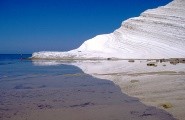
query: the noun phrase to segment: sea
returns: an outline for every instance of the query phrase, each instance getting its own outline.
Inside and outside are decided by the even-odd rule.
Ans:
[[[46,75],[49,76],[68,74],[81,73],[82,71],[76,67],[68,65],[43,65],[35,64],[35,62],[31,60],[27,59],[31,57],[31,54],[0,54],[0,81],[16,79],[20,79],[19,80],[24,77],[25,77],[24,80],[27,77],[36,76],[38,77]],[[42,64],[42,61],[38,62]],[[2,87],[1,85],[0,88]]]

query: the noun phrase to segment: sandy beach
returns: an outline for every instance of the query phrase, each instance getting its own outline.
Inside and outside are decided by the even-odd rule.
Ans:
[[[143,103],[146,105],[153,106],[164,110],[170,113],[176,118],[181,120],[185,120],[184,108],[185,104],[184,99],[185,101],[185,83],[184,85],[185,79],[185,64],[181,63],[177,64],[170,64],[170,62],[163,62],[161,63],[154,60],[153,61],[141,60],[137,60],[134,62],[129,62],[125,60],[126,61],[108,61],[100,62],[102,61],[87,62],[88,61],[81,63],[82,62],[73,63],[73,65],[75,65],[82,69],[85,73],[92,75],[95,77],[103,79],[107,79],[112,81],[121,88],[121,91],[126,94],[137,98]],[[149,63],[152,62],[156,64],[156,66],[147,66],[147,63]]]
[[[118,86],[112,81],[104,79],[98,79],[87,74],[82,72],[81,70],[75,67],[69,66],[65,66],[65,71],[69,71],[71,67],[77,71],[73,73],[67,72],[69,73],[62,74],[57,70],[54,75],[46,74],[39,75],[35,74],[29,74],[17,76],[5,76],[1,79],[0,100],[0,119],[5,120],[52,120],[50,119],[60,120],[122,120],[128,119],[135,120],[171,120],[175,119],[171,114],[159,108],[153,107],[149,104],[148,105],[141,103],[139,98],[128,95],[127,91],[124,91],[123,86]],[[39,69],[40,70],[41,68],[51,70],[57,69],[60,65],[59,64],[63,65],[65,63],[59,63],[52,67],[50,61],[48,68],[43,65],[47,65],[47,62],[43,63],[42,61],[42,65]]]

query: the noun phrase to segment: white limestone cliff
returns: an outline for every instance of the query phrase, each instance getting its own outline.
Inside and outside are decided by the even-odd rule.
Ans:
[[[131,18],[123,22],[120,28],[109,34],[99,35],[95,37],[84,42],[79,48],[66,52],[52,52],[46,51],[33,53],[32,58],[39,59],[104,59],[108,58],[135,59],[149,59],[172,58],[185,58],[185,4],[185,0],[175,0],[165,6],[159,7],[155,9],[149,9],[142,13],[139,17]]]

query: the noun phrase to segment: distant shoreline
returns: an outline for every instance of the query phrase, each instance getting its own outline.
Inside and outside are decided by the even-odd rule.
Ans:
[[[185,61],[185,58],[172,58],[164,59],[166,58],[159,59],[161,58],[157,59],[144,59],[130,58],[132,59],[126,58],[125,59],[119,58],[33,58],[31,57],[26,59],[31,60],[63,60],[67,61],[70,60],[68,61],[75,60],[111,60],[109,61],[114,60],[112,61],[117,60],[146,60],[150,61],[155,60],[159,60],[160,62],[160,60],[164,62],[177,60],[181,61]]]

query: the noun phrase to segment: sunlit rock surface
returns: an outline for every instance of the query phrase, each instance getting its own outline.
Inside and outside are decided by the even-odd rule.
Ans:
[[[32,58],[47,59],[91,59],[116,58],[126,58],[126,59],[130,58],[147,59],[164,58],[185,57],[185,6],[185,0],[175,0],[165,6],[159,7],[155,9],[149,9],[142,13],[139,17],[131,18],[123,22],[120,28],[116,30],[112,33],[103,35],[99,35],[95,37],[84,42],[79,48],[66,52],[45,52],[47,51],[33,53]]]

